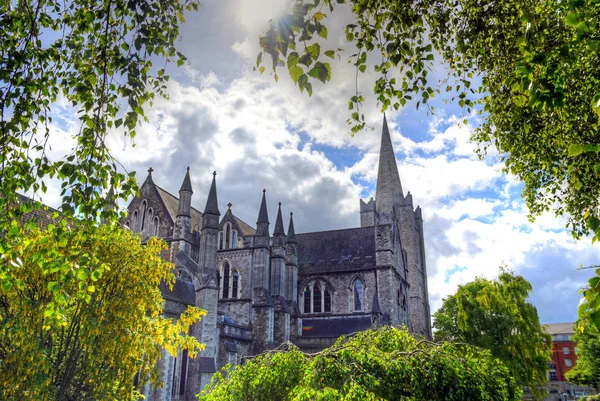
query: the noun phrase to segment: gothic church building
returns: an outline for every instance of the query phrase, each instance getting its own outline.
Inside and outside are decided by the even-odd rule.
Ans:
[[[251,226],[234,215],[230,204],[222,216],[218,200],[215,173],[203,212],[191,207],[192,191],[189,167],[177,198],[154,183],[150,171],[136,198],[128,205],[129,217],[125,224],[145,239],[151,236],[163,238],[170,246],[164,257],[175,263],[177,280],[172,290],[161,288],[165,301],[165,314],[176,318],[189,304],[207,310],[207,316],[192,328],[192,333],[207,347],[193,360],[184,353],[173,358],[165,352],[161,364],[164,386],[160,389],[145,388],[148,401],[192,400],[210,380],[214,372],[229,362],[235,363],[244,357],[256,355],[290,340],[303,350],[316,351],[331,345],[339,336],[383,325],[406,326],[416,335],[432,338],[428,297],[421,207],[414,208],[411,193],[403,193],[387,122],[384,116],[376,192],[376,198],[365,202],[360,199],[360,227],[311,233],[296,233],[291,212],[285,229],[281,202],[271,231],[265,191],[257,194],[257,226]]]

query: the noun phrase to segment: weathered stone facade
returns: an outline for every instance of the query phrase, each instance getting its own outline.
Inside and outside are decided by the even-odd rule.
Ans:
[[[201,212],[191,207],[193,191],[188,169],[177,198],[155,184],[150,171],[138,197],[129,204],[129,219],[124,223],[144,239],[154,235],[165,239],[170,246],[164,257],[175,263],[178,280],[172,291],[162,287],[166,315],[176,317],[190,304],[206,309],[209,314],[190,331],[207,347],[195,360],[183,355],[173,358],[165,353],[161,366],[165,387],[158,390],[144,389],[148,400],[191,400],[208,382],[215,371],[228,363],[237,363],[244,357],[256,355],[290,340],[304,350],[319,350],[332,344],[339,336],[387,324],[407,326],[414,334],[430,338],[431,331],[421,209],[413,207],[412,196],[403,194],[387,123],[384,118],[376,197],[367,202],[360,200],[360,228],[296,234],[291,213],[286,234],[280,203],[272,236],[269,230],[269,219],[264,190],[255,229],[234,215],[229,204],[224,216],[220,218],[215,174],[209,192],[205,210]]]

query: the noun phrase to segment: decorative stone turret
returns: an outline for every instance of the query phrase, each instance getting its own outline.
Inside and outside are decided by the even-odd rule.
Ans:
[[[191,203],[193,191],[190,178],[189,167],[187,167],[187,171],[179,191],[178,213],[176,217],[173,232],[173,241],[171,242],[172,260],[180,250],[191,256],[191,249],[193,242],[191,236]]]
[[[287,303],[286,296],[287,289],[286,254],[285,244],[286,240],[283,224],[281,205],[280,201],[278,205],[278,210],[273,237],[271,252],[271,266],[270,291],[275,310],[275,321],[274,342],[280,343],[290,340],[290,316]]]
[[[266,202],[266,191],[267,190],[263,189],[263,195],[258,216],[257,222],[256,237],[262,236],[267,237],[269,236],[269,221]]]
[[[301,334],[302,322],[298,305],[298,256],[297,241],[293,219],[293,213],[290,212],[290,218],[288,228],[286,246],[286,297],[290,313],[290,337],[292,340]]]
[[[204,212],[202,218],[203,222],[200,237],[200,243],[198,272],[195,273],[198,284],[196,289],[196,306],[206,310],[207,314],[201,321],[192,326],[192,333],[201,343],[206,345],[205,349],[199,353],[198,357],[190,360],[189,377],[199,377],[200,380],[187,381],[191,384],[186,389],[186,400],[193,400],[206,384],[210,382],[216,363],[217,350],[219,339],[217,328],[217,317],[219,284],[216,273],[217,267],[217,246],[219,227],[219,215],[216,184],[216,172],[213,172],[213,178]],[[185,189],[185,179],[182,188]]]
[[[266,190],[263,189],[263,194],[258,216],[256,233],[254,239],[254,250],[252,258],[253,293],[252,298],[252,334],[254,339],[253,348],[256,353],[262,352],[272,346],[274,337],[274,309],[270,291],[270,279],[269,274],[270,260],[269,221],[266,200]]]

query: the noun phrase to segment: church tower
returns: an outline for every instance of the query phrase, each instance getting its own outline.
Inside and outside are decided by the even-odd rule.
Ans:
[[[361,201],[361,227],[372,223],[377,226],[376,235],[377,293],[381,311],[388,313],[392,324],[407,324],[410,330],[416,334],[431,338],[431,329],[429,307],[421,209],[414,209],[411,192],[404,196],[394,151],[386,117],[384,115],[375,199],[367,203]]]

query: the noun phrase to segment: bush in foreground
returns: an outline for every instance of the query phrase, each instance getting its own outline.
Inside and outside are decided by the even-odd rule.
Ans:
[[[459,400],[464,401],[503,400],[507,401],[520,400],[522,393],[506,367],[486,350],[463,344],[449,343],[434,343],[413,338],[406,329],[386,327],[380,329],[359,333],[352,337],[339,339],[334,346],[314,355],[305,354],[290,343],[286,351],[266,353],[236,367],[225,367],[222,372],[215,374],[213,381],[199,396],[199,401],[248,401],[369,400]]]

